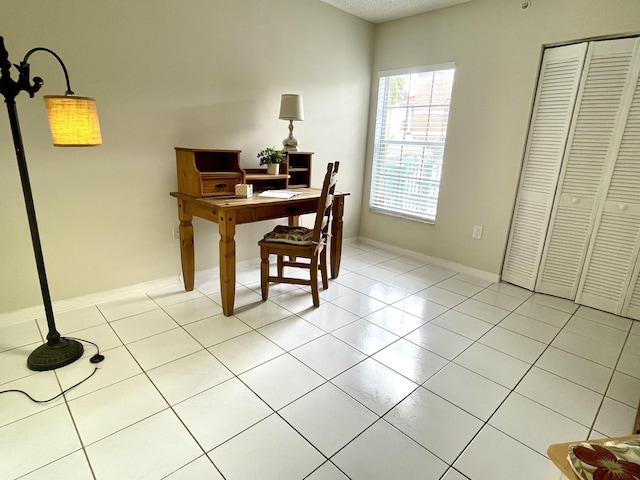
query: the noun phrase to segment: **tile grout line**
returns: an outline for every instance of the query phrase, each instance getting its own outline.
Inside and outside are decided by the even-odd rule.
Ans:
[[[274,413],[281,419],[286,423],[299,435],[314,448],[325,458],[325,461],[319,466],[310,473],[312,473],[320,468],[328,462],[335,466],[339,470],[341,471],[339,467],[331,460],[338,452],[345,448],[349,445],[359,437],[366,431],[381,420],[384,420],[386,423],[412,441],[432,454],[439,458],[439,457],[415,440],[410,436],[398,428],[391,424],[384,418],[389,412],[395,408],[401,403],[406,400],[409,396],[414,394],[421,387],[425,388],[424,385],[428,379],[421,383],[409,393],[400,400],[394,403],[393,406],[386,411],[382,415],[378,415],[377,413],[373,412],[378,418],[370,425],[366,429],[359,433],[356,437],[352,439],[343,446],[335,453],[329,457],[323,454],[319,450],[314,444],[303,435],[280,414],[281,410],[286,407],[286,405],[277,410],[276,410],[267,403],[255,392],[246,384],[239,378],[240,374],[236,374],[232,371],[229,368],[225,363],[218,359],[213,353],[209,351],[209,348],[205,347],[201,342],[186,330],[185,326],[176,321],[179,327],[183,329],[189,336],[189,337],[193,339],[201,346],[203,350],[207,351],[210,355],[221,363],[227,371],[228,370],[232,375],[232,377],[209,388],[207,390],[214,388],[219,385],[225,382],[234,378],[238,380],[255,395],[259,398],[272,410],[271,414],[249,427],[248,427],[241,432],[226,440],[223,444],[233,438],[237,437],[240,433],[244,432],[248,429],[265,419],[270,417]],[[356,348],[333,334],[336,329],[332,331],[324,331],[325,333],[319,337],[313,338],[293,348],[284,348],[272,340],[259,330],[248,325],[251,329],[250,331],[256,332],[269,341],[283,350],[283,353],[278,355],[275,357],[249,369],[248,371],[276,358],[280,357],[286,353],[290,355],[295,359],[306,367],[313,371],[322,377],[324,381],[319,385],[315,387],[311,390],[298,397],[287,404],[288,405],[298,400],[313,391],[328,383],[329,383],[340,389],[343,392],[359,404],[368,410],[371,411],[371,410],[356,399],[347,392],[346,392],[336,385],[332,383],[332,379],[335,378],[343,373],[349,369],[342,371],[330,379],[325,378],[317,372],[311,367],[291,353],[295,349],[312,342],[327,335],[344,343],[352,348]],[[506,397],[504,398],[487,419],[488,420],[484,421],[482,426],[465,446],[451,464],[448,462],[444,462],[447,466],[447,468],[443,474],[443,477],[449,470],[453,470],[457,471],[453,465],[467,449],[469,446],[475,439],[486,427],[491,419],[495,416],[496,412],[500,409],[505,402],[515,391],[517,387],[523,380],[528,373],[532,370],[536,363],[540,358],[551,346],[551,344],[564,329],[569,321],[577,314],[574,312],[554,336],[546,345],[545,347],[535,360],[529,366],[527,370],[518,381],[513,388],[510,389]],[[207,453],[194,436],[178,415],[174,409],[174,408],[165,397],[160,390],[151,379],[148,374],[148,370],[143,369],[138,360],[129,349],[127,344],[123,343],[120,337],[107,319],[106,323],[108,323],[110,328],[114,333],[121,343],[125,348],[129,354],[137,364],[141,371],[153,385],[165,402],[167,403],[168,407],[167,409],[172,411],[174,415],[178,417],[179,420],[183,426],[189,433],[193,439],[203,452],[204,452],[205,456],[208,456]],[[384,346],[380,349],[373,353],[369,354],[364,353],[365,357],[361,360],[348,368],[353,368],[354,366],[359,364],[369,359],[381,364],[381,365],[402,376],[405,378],[409,378],[401,373],[395,371],[395,370],[374,358],[373,358],[379,351],[383,350],[396,343],[403,339],[407,341],[405,337],[418,329],[431,322],[436,318],[440,315],[428,320],[419,326],[403,335],[399,335],[393,332],[393,334],[399,337],[390,343]],[[599,408],[595,415],[594,420],[590,428],[589,432],[590,434],[592,430],[603,403],[614,376],[617,370],[616,369],[619,363],[622,356],[622,353],[631,333],[631,328],[628,329],[625,341],[620,351],[615,365],[611,370],[611,375],[609,378],[609,382],[602,397]],[[470,339],[474,341],[454,357],[450,360],[446,357],[447,363],[443,367],[436,372],[429,376],[430,379],[448,365],[450,365],[457,358],[474,345],[480,343],[480,339],[487,335],[487,334],[495,329],[501,322],[504,318],[493,325],[485,332],[481,336],[474,340]],[[65,402],[70,415],[74,423],[74,427],[76,431],[76,435],[80,438],[80,442],[84,451],[85,457],[88,463],[93,476],[95,478],[92,465],[89,461],[85,446],[82,440],[79,436],[79,432],[72,413],[70,408],[69,401],[65,396]],[[370,313],[362,317],[356,313],[356,318],[351,322],[342,326],[341,328],[363,319],[368,322],[386,331],[390,331],[385,328],[370,321],[365,318],[372,314]],[[459,272],[453,275],[434,284],[429,285],[422,289],[417,292],[410,294],[406,297],[415,295],[420,292],[426,290],[443,282],[460,274]],[[518,443],[524,446],[537,453],[539,452],[520,441],[491,425],[491,426],[504,434]],[[487,290],[491,285],[485,287],[479,292],[471,296],[467,297],[463,302],[465,302],[470,299],[473,299],[475,295],[477,295],[483,291]],[[433,354],[438,356],[438,354],[427,349],[419,345],[415,344],[411,341],[412,344]],[[292,312],[291,316],[295,316],[311,324],[313,324],[307,320],[296,313]],[[484,345],[487,347],[506,355],[512,356],[514,358],[518,358],[511,355],[496,349],[488,345]],[[118,431],[122,431],[123,429],[147,419],[151,417],[149,415],[143,419],[130,425]],[[443,314],[449,311],[454,310],[454,307],[446,307],[447,309]],[[56,378],[59,385],[61,389],[62,387],[60,380],[56,374]],[[384,302],[385,304],[384,308],[393,305],[393,303],[388,303]],[[409,271],[414,271],[426,265],[421,265]],[[460,409],[456,404],[445,399],[444,400]],[[158,304],[151,298],[154,303],[159,306],[160,309],[164,311],[163,307]],[[405,275],[409,272],[404,272],[395,276],[400,276]],[[363,295],[372,296],[361,291],[357,291]],[[552,372],[548,372],[559,377],[565,380],[569,380],[557,375]],[[549,407],[538,402],[535,402],[546,408],[550,408]],[[179,359],[175,359],[170,362],[167,362],[162,365],[168,364]],[[178,471],[186,465],[182,465],[175,471]],[[363,250],[364,255],[371,252]],[[268,323],[271,324],[282,320],[284,319],[279,319],[274,322]],[[530,298],[522,301],[520,305],[530,299]],[[187,354],[179,358],[183,358],[192,354]],[[217,468],[210,458],[209,459],[216,469]],[[476,317],[472,317],[482,321],[486,321]],[[523,335],[515,331],[511,333]],[[515,309],[512,309],[509,314],[513,313]],[[543,306],[550,308],[554,308],[548,306],[543,304]],[[522,336],[526,338],[532,338],[525,335]],[[329,300],[324,300],[329,303],[333,302]],[[566,418],[570,418],[562,414],[555,412],[566,417]],[[191,398],[199,394],[194,394]],[[387,259],[384,261],[388,261],[392,259]],[[476,300],[484,303],[481,300]],[[500,308],[494,305],[491,305],[495,307]],[[104,316],[101,310],[100,313]],[[412,315],[408,312],[405,312],[410,315]],[[451,332],[461,335],[456,332]],[[465,367],[461,365],[462,368],[467,368]],[[479,375],[485,378],[484,375]],[[489,379],[488,380],[493,382],[493,380]],[[570,352],[567,353],[575,355]],[[384,262],[378,262],[383,264]],[[463,279],[458,281],[464,281]],[[236,336],[231,338],[237,338]],[[164,409],[160,411],[166,411]],[[345,286],[345,288],[350,288],[348,287]],[[393,258],[398,258],[397,256]],[[192,321],[188,323],[193,323]],[[40,332],[41,336],[43,334]],[[224,341],[231,340],[228,339]],[[223,341],[219,343],[224,343]],[[161,367],[159,366],[153,368]],[[580,385],[579,383],[575,385]],[[426,389],[432,393],[430,390]],[[439,395],[435,394],[441,398]],[[186,399],[181,401],[186,401]],[[160,413],[159,411],[155,413]],[[410,380],[413,382],[413,380],[409,379]],[[152,416],[156,414],[150,415]],[[192,460],[195,461],[196,459]],[[167,474],[170,475],[171,473]]]
[[[612,397],[606,397],[614,377],[617,370],[617,367],[623,354],[626,345],[630,337],[633,324],[630,324],[629,329],[626,334],[625,340],[623,343],[617,358],[615,364],[612,369],[612,372],[595,415],[592,423],[590,427],[589,434],[587,438],[589,438],[592,432],[595,431],[595,424],[601,411],[603,406],[606,399]]]
[[[489,423],[491,419],[513,393],[518,393],[514,391],[522,381],[527,374],[532,370],[535,364],[535,360],[527,370],[504,398],[493,411],[486,420],[482,420],[483,424],[481,428],[476,432],[466,445],[462,448],[460,452],[452,462],[450,467],[453,468],[455,464],[478,436],[484,429],[488,426],[495,429],[505,435],[539,455],[541,454],[538,451],[520,441],[509,434],[495,427]],[[500,322],[499,322],[490,329],[462,352],[451,360],[451,363],[454,363],[455,358],[459,357],[465,351],[478,341],[483,336],[494,328],[497,327]],[[550,345],[553,340],[553,338],[547,345],[543,351],[536,360],[540,358],[544,352]],[[561,328],[556,334],[555,338],[562,330]],[[549,458],[543,455],[543,457],[548,459]],[[521,303],[525,303],[528,299]],[[489,287],[485,287],[484,291],[485,290]],[[515,309],[510,312],[513,313]],[[462,368],[466,368],[465,367],[461,365]],[[543,405],[541,406],[549,408]],[[484,378],[487,378],[482,375]]]

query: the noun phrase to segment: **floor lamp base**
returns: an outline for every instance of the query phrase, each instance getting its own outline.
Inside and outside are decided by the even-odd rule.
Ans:
[[[77,341],[64,338],[61,338],[52,345],[46,343],[36,348],[29,356],[27,360],[27,365],[29,369],[36,371],[47,371],[62,367],[72,363],[83,355],[84,350],[82,344]]]

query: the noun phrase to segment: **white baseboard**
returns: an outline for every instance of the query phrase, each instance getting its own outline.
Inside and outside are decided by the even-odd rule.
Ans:
[[[357,237],[355,240],[374,247],[390,251],[431,264],[436,265],[456,271],[468,274],[493,282],[498,282],[501,277],[497,274],[473,268],[460,264],[408,250],[393,246],[380,242],[363,237]]]
[[[100,292],[63,300],[52,302],[52,306],[55,313],[59,313],[119,299],[172,285],[181,280],[181,277],[171,277],[163,279],[146,282],[126,287]],[[45,317],[44,305],[39,305],[5,313],[0,313],[0,327],[29,320]]]
[[[59,313],[132,296],[173,285],[177,282],[182,282],[182,275],[141,283],[130,286],[53,302],[54,312]],[[345,244],[357,242],[390,251],[428,263],[440,266],[463,273],[467,273],[492,282],[499,282],[499,275],[469,267],[463,265],[392,246],[373,240],[362,237],[353,237],[345,241]],[[0,327],[45,317],[44,307],[40,305],[6,313],[0,313]],[[220,274],[217,267],[196,272],[196,282],[204,278],[216,277]],[[256,258],[237,262],[237,270],[247,268],[259,268],[260,260]]]

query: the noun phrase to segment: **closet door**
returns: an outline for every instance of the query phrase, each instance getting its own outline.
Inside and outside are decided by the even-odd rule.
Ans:
[[[585,263],[585,259],[599,208],[603,201],[607,176],[607,168],[614,162],[628,107],[629,80],[633,72],[634,58],[637,47],[637,39],[619,39],[617,40],[592,42],[589,46],[583,78],[578,94],[578,103],[569,134],[567,147],[560,176],[558,190],[551,215],[550,225],[543,252],[540,270],[535,290],[541,292],[575,300]]]
[[[606,199],[600,207],[592,239],[586,260],[585,272],[581,281],[577,301],[583,304],[611,312],[630,316],[640,319],[640,287],[638,283],[638,256],[640,249],[640,85],[638,80],[640,67],[640,38],[635,43],[634,62],[628,82],[628,91],[623,100],[623,106],[620,118],[621,126],[617,141],[618,146],[612,153],[614,158],[605,179]]]
[[[503,280],[532,290],[535,285],[560,169],[577,94],[587,48],[587,43],[546,49],[544,53],[530,125],[520,181],[502,273]]]
[[[640,77],[637,82],[622,142],[613,176],[613,183],[620,184],[628,182],[626,189],[626,197],[637,209],[640,204]],[[640,320],[640,258],[638,240],[636,240],[635,250],[636,254],[635,268],[631,277],[631,287],[627,295],[621,314],[628,317]],[[640,68],[640,59],[639,64],[636,68]]]

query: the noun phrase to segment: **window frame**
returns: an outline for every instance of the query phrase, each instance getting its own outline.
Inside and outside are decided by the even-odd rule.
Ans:
[[[378,79],[376,108],[369,197],[369,209],[373,212],[431,224],[435,223],[444,154],[455,80],[455,62],[390,70],[378,71]],[[422,105],[410,105],[408,96],[405,112],[411,111],[411,115],[404,114],[409,122],[413,121],[413,114],[416,107],[426,109],[431,116],[431,109],[444,105],[443,117],[445,118],[442,140],[438,142],[429,141],[391,140],[387,134],[388,122],[392,109],[388,106],[389,94],[389,85],[382,82],[395,77],[444,71],[452,70],[451,87],[446,104],[436,104],[431,97],[429,103]],[[423,152],[417,164],[419,171],[433,173],[433,168],[437,169],[437,179],[429,178],[429,173],[414,173],[414,181],[404,179],[413,185],[421,195],[428,197],[428,188],[435,189],[435,199],[425,203],[432,207],[430,212],[407,209],[411,195],[408,193],[386,198],[388,203],[394,199],[404,203],[406,207],[384,205],[378,199],[390,194],[403,191],[396,187],[384,187],[384,176],[383,167],[390,167],[389,154],[382,152],[391,145],[397,145],[401,152],[408,147],[422,147]],[[429,146],[436,146],[442,150],[435,162],[430,162],[426,153]],[[402,153],[395,158],[401,164],[405,161],[404,167],[413,168],[405,162],[412,154]],[[425,127],[424,137],[428,137],[430,119],[424,123]],[[394,179],[400,181],[400,175]],[[428,183],[436,186],[428,187]],[[404,173],[412,170],[403,170]]]

